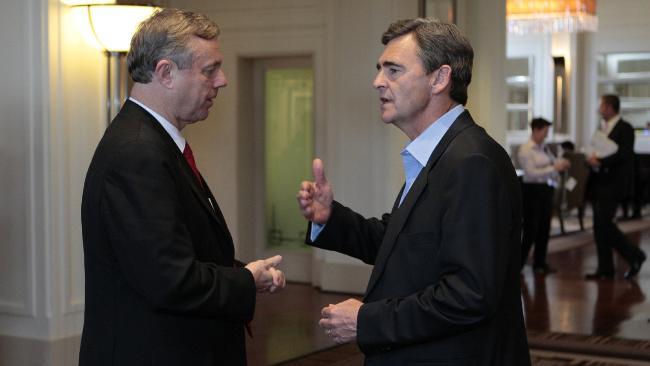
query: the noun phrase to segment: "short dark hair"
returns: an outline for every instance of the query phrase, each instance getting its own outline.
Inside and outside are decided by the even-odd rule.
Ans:
[[[553,124],[549,121],[543,118],[539,117],[536,118],[533,118],[530,123],[530,125],[531,129],[536,130],[544,128]]]
[[[395,38],[408,34],[413,33],[419,49],[418,55],[424,66],[428,75],[443,65],[449,65],[451,69],[451,86],[450,97],[455,101],[464,105],[468,102],[467,89],[471,81],[474,52],[470,44],[457,27],[453,24],[444,23],[432,18],[415,18],[397,21],[391,24],[387,30],[383,33],[381,41],[385,45]]]
[[[141,23],[132,38],[127,58],[128,71],[134,81],[145,84],[150,82],[157,63],[164,58],[175,62],[180,69],[187,69],[192,66],[193,55],[189,45],[190,40],[194,36],[209,40],[217,38],[220,32],[217,24],[204,15],[176,9],[167,8],[156,12],[149,18]]]
[[[602,101],[606,104],[612,107],[613,110],[618,114],[620,110],[620,100],[618,96],[614,94],[606,94],[601,97]]]

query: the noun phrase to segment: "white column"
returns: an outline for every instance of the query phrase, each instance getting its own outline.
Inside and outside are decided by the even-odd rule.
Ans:
[[[0,334],[0,365],[75,365],[78,351],[78,336],[82,328],[84,288],[80,217],[80,204],[83,181],[93,150],[103,130],[102,96],[103,54],[83,41],[67,7],[54,0],[11,0],[3,2],[0,14],[0,42],[5,70],[0,97],[1,125],[0,142],[0,167],[3,173],[0,201]]]
[[[468,108],[477,123],[484,127],[491,136],[501,144],[505,145],[507,117],[505,108],[506,98],[505,72],[504,67],[506,56],[505,0],[458,0],[458,24],[466,35],[474,49],[474,63],[472,81],[469,87],[469,95]]]

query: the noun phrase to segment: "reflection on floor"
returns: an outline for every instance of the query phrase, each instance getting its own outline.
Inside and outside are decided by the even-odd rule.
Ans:
[[[546,276],[534,276],[527,265],[522,276],[522,295],[527,325],[530,330],[545,332],[560,332],[598,335],[650,340],[650,261],[645,264],[636,280],[628,282],[622,278],[627,266],[620,256],[616,258],[617,277],[612,281],[584,281],[583,274],[595,271],[596,257],[591,230],[580,233],[554,237],[550,245],[553,252],[549,254],[548,263],[559,272]],[[351,295],[323,293],[308,285],[290,284],[282,294],[259,296],[253,328],[254,338],[247,340],[249,366],[271,365],[330,347],[334,345],[317,326],[321,307],[347,299]],[[646,253],[650,254],[650,219],[622,223],[621,227],[632,241],[641,247]]]
[[[525,275],[522,284],[522,294],[525,306],[527,327],[532,330],[584,334],[592,334],[614,336],[631,339],[650,339],[650,301],[646,298],[650,292],[650,264],[645,264],[636,280],[630,281],[623,280],[623,274],[628,268],[624,260],[619,256],[614,257],[617,272],[615,280],[585,281],[584,274],[594,272],[597,264],[594,244],[591,243],[574,248],[549,254],[548,259],[549,264],[560,272],[546,276],[534,276],[528,267],[524,271]],[[650,229],[642,232],[633,232],[628,234],[628,238],[641,247],[646,253],[650,253]]]

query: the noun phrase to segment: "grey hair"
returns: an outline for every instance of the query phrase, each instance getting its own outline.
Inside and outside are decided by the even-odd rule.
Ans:
[[[134,81],[141,83],[149,83],[152,79],[152,75],[159,61],[163,59],[168,59],[176,63],[179,68],[186,69],[191,67],[193,59],[192,51],[189,47],[189,42],[193,36],[208,40],[217,38],[220,31],[218,25],[204,15],[176,9],[162,9],[141,23],[131,40],[130,50],[127,56],[128,71]]]
[[[391,24],[387,30],[383,33],[381,41],[385,45],[395,38],[408,34],[413,33],[419,49],[418,55],[427,73],[431,73],[443,65],[449,65],[451,69],[451,86],[450,97],[455,101],[464,105],[468,102],[467,89],[471,81],[474,52],[470,44],[457,27],[453,24],[444,23],[432,18],[414,18],[397,21]]]

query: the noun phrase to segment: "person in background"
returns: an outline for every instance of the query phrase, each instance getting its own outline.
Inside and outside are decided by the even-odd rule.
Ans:
[[[629,268],[623,277],[630,279],[636,276],[646,258],[646,254],[639,248],[631,244],[615,223],[614,218],[618,207],[627,194],[630,183],[634,176],[634,131],[631,125],[620,117],[620,101],[617,95],[603,95],[600,102],[599,113],[603,120],[600,128],[603,133],[618,146],[617,151],[611,155],[604,157],[599,157],[594,153],[588,157],[587,162],[592,168],[589,180],[589,195],[591,199],[594,220],[593,229],[597,250],[598,266],[595,272],[586,275],[586,279],[612,279],[615,273],[613,255],[614,249],[627,261]]]
[[[560,144],[560,148],[561,146],[563,152],[575,152],[575,144],[571,141],[569,140],[565,140]]]
[[[546,274],[556,272],[553,268],[549,267],[546,260],[550,229],[554,190],[558,186],[559,178],[559,173],[568,169],[570,165],[568,159],[556,158],[544,142],[552,123],[542,118],[535,118],[530,122],[531,136],[527,142],[521,145],[518,151],[518,161],[524,172],[522,179],[523,213],[522,260],[521,264],[522,270],[527,261],[531,247],[535,246],[533,261],[533,273],[538,274]]]
[[[337,343],[356,342],[365,356],[365,365],[479,365],[520,366],[531,365],[522,311],[520,283],[521,197],[519,184],[509,156],[474,120],[465,107],[473,60],[473,48],[455,25],[421,18],[393,22],[382,36],[384,50],[377,63],[378,72],[373,84],[379,95],[382,120],[399,128],[411,141],[401,152],[407,181],[396,198],[392,212],[381,217],[367,219],[336,201],[319,158],[313,162],[314,181],[302,182],[297,198],[301,212],[310,223],[307,244],[348,254],[374,266],[363,302],[352,298],[323,308],[320,324]]]
[[[219,90],[228,84],[222,68],[223,57],[218,42],[219,29],[215,23],[202,15],[174,9],[164,9],[143,22],[132,39],[127,61],[130,74],[134,82],[130,97],[107,129],[96,150],[86,176],[81,209],[85,269],[85,313],[79,360],[79,366],[137,366],[148,365],[187,366],[246,365],[244,329],[254,316],[257,292],[273,292],[285,286],[284,275],[277,267],[282,258],[278,256],[245,264],[235,261],[233,242],[224,218],[215,199],[197,167],[190,146],[180,132],[185,126],[206,119]]]

